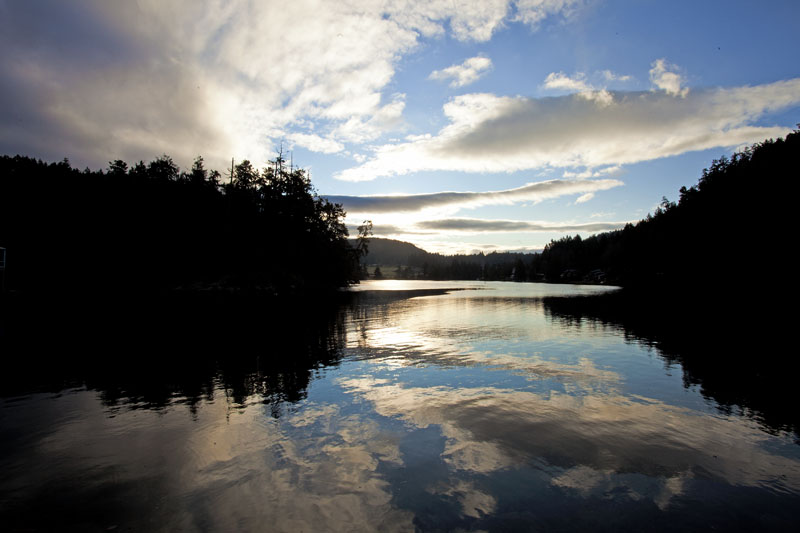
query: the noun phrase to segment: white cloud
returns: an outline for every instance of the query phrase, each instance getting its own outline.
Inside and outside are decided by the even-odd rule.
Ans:
[[[559,90],[577,93],[581,97],[589,101],[592,101],[602,106],[610,105],[613,101],[613,95],[604,87],[598,87],[588,82],[584,73],[577,73],[574,77],[570,77],[561,71],[557,73],[553,72],[547,76],[542,86],[543,88],[551,90]],[[614,75],[607,71],[602,74],[606,77],[610,74]]]
[[[370,0],[363,2],[330,2],[299,0],[287,3],[240,0],[110,2],[91,0],[79,3],[8,3],[0,20],[0,75],[2,94],[0,149],[59,159],[66,155],[79,165],[105,166],[109,158],[148,159],[167,151],[186,164],[201,152],[212,167],[226,162],[231,156],[265,162],[270,155],[269,131],[288,131],[306,119],[321,123],[325,142],[300,135],[297,142],[329,153],[341,143],[375,140],[388,130],[402,126],[403,99],[385,95],[401,57],[419,48],[421,38],[453,37],[458,40],[482,42],[492,38],[510,14],[510,0],[455,2],[448,0]],[[524,7],[520,2],[516,14],[537,10],[548,17],[572,6],[573,2]],[[476,75],[486,70],[478,63]]]
[[[571,16],[584,2],[581,0],[515,0],[514,5],[515,5],[516,13],[513,20],[522,22],[535,28],[541,22],[547,17],[553,15],[560,13],[567,17]]]
[[[332,139],[322,137],[315,134],[291,133],[286,138],[293,143],[304,147],[311,151],[316,152],[329,154],[339,152],[343,150],[344,146],[340,143]]]
[[[598,169],[587,169],[580,172],[568,171],[564,171],[562,177],[567,179],[580,178],[578,179],[587,178],[594,178],[602,176],[617,175],[621,173],[623,167],[617,165],[607,167]]]
[[[332,136],[345,142],[360,143],[371,141],[380,137],[386,131],[399,128],[403,125],[402,113],[405,107],[405,94],[394,94],[391,102],[380,107],[370,116],[366,118],[358,116],[354,116],[339,124],[332,132]]]
[[[531,221],[464,218],[450,218],[446,219],[420,221],[414,224],[414,228],[426,230],[472,233],[497,233],[520,232],[594,232],[615,230],[623,228],[626,222],[612,222],[569,224],[556,224]]]
[[[668,94],[674,96],[686,97],[689,91],[688,87],[682,87],[685,83],[685,78],[673,70],[677,70],[677,66],[667,63],[664,58],[656,60],[652,63],[652,67],[649,73],[650,81],[654,84],[656,88],[663,90]]]
[[[462,87],[472,83],[488,73],[492,66],[492,62],[488,57],[477,56],[468,59],[458,65],[453,65],[444,69],[434,71],[430,74],[429,79],[441,81],[452,80],[449,85],[454,88]]]
[[[631,81],[633,78],[629,75],[621,75],[613,72],[609,70],[603,70],[601,73],[606,81],[619,81],[624,82]]]
[[[557,73],[553,72],[547,76],[543,85],[547,89],[552,89],[579,92],[590,90],[593,88],[586,82],[584,73],[579,73],[571,78],[561,71]]]
[[[537,202],[568,195],[592,193],[624,185],[621,181],[613,179],[581,180],[552,180],[530,183],[518,188],[497,191],[475,192],[443,192],[423,194],[367,196],[326,196],[330,201],[342,204],[347,211],[372,214],[383,213],[406,213],[435,208],[463,209],[489,205],[508,205],[521,202]]]
[[[343,180],[358,181],[422,171],[507,172],[550,167],[595,167],[621,165],[677,155],[690,151],[737,146],[787,134],[791,128],[751,126],[752,122],[767,113],[800,104],[800,77],[769,84],[722,89],[697,90],[673,94],[665,91],[647,92],[613,92],[613,101],[601,106],[578,94],[547,98],[503,97],[487,94],[468,94],[455,97],[444,106],[443,111],[450,122],[434,136],[417,138],[408,142],[379,146],[371,159],[363,164],[343,171],[337,177]]]

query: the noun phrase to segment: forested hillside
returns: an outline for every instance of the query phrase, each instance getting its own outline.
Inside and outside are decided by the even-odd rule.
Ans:
[[[720,287],[745,280],[759,284],[771,284],[788,277],[790,242],[787,238],[791,227],[800,155],[800,131],[795,131],[784,139],[768,140],[711,163],[694,186],[680,188],[678,202],[664,199],[652,215],[621,230],[597,234],[587,238],[569,236],[550,242],[540,254],[499,253],[447,256],[414,250],[410,244],[387,240],[377,248],[390,247],[394,254],[382,252],[366,256],[367,263],[397,264],[414,267],[413,276],[425,279],[468,279],[568,282],[598,282],[623,286],[691,290],[705,290],[713,286]]]
[[[550,243],[536,260],[535,268],[553,281],[567,274],[577,280],[597,269],[603,271],[609,282],[631,286],[661,286],[677,288],[700,288],[746,281],[758,284],[770,283],[788,277],[791,219],[795,203],[800,155],[800,131],[795,131],[783,139],[763,141],[727,158],[716,159],[693,187],[681,187],[678,202],[671,202],[665,198],[654,214],[634,225],[629,223],[623,230],[599,234],[588,238],[568,237]]]
[[[113,291],[188,288],[254,288],[282,294],[344,286],[357,277],[357,255],[349,245],[342,207],[317,196],[305,171],[286,167],[280,156],[261,172],[244,160],[225,177],[204,167],[202,157],[185,173],[166,155],[147,164],[140,162],[130,167],[120,159],[111,163],[106,171],[78,171],[66,161],[48,164],[31,158],[2,156],[0,160],[0,246],[7,249],[6,289],[22,291]]]
[[[429,253],[410,243],[397,240],[381,238],[370,238],[368,245],[368,253],[362,258],[362,262],[366,264],[395,265],[409,265],[409,258],[416,255],[424,255]],[[350,242],[354,249],[357,245],[356,239],[351,239]]]

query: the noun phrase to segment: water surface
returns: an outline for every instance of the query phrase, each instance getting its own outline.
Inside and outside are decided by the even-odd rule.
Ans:
[[[687,530],[796,530],[800,522],[800,452],[794,433],[766,425],[745,410],[725,409],[686,380],[681,365],[618,325],[552,313],[545,297],[583,295],[610,290],[604,287],[510,283],[364,282],[346,303],[334,309],[304,314],[295,308],[263,317],[256,312],[202,322],[207,309],[151,336],[149,322],[118,325],[112,340],[89,328],[69,336],[59,364],[27,365],[14,384],[5,383],[0,409],[0,513],[11,530],[124,530],[418,531]],[[86,360],[66,349],[78,345],[93,356]]]

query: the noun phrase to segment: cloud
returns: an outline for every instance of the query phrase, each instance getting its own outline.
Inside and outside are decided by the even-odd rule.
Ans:
[[[768,84],[722,89],[706,89],[674,94],[666,91],[630,92],[613,91],[613,100],[602,106],[578,94],[542,98],[504,97],[486,93],[467,94],[454,97],[442,108],[449,123],[435,135],[418,137],[403,143],[387,144],[377,147],[372,158],[358,166],[343,171],[336,177],[349,181],[359,181],[423,171],[508,172],[541,168],[597,167],[629,164],[717,147],[734,147],[788,134],[791,128],[777,126],[761,127],[750,125],[757,119],[768,113],[800,104],[800,77]]]
[[[577,178],[581,179],[586,178],[592,178],[610,175],[616,175],[622,172],[622,168],[619,164],[599,169],[587,169],[579,172],[573,171],[564,171],[562,175],[563,177],[568,179]]]
[[[371,141],[380,137],[384,132],[401,127],[403,123],[402,116],[405,105],[405,94],[399,93],[392,96],[392,101],[377,109],[375,113],[366,118],[357,116],[351,117],[344,122],[338,124],[331,133],[332,137],[346,142],[359,143]]]
[[[618,230],[623,228],[627,222],[609,222],[561,224],[531,221],[469,218],[442,218],[444,219],[412,221],[403,226],[391,224],[377,224],[373,226],[373,234],[378,237],[395,236],[427,236],[456,233],[471,234],[496,233],[538,233],[545,232],[556,233],[569,232],[592,233]],[[357,231],[357,225],[352,225],[347,228],[354,236]],[[490,245],[491,248],[498,248],[498,245]]]
[[[623,228],[626,222],[618,222],[573,224],[548,224],[528,221],[510,220],[493,220],[470,218],[451,218],[449,219],[435,220],[416,222],[415,227],[427,230],[464,232],[468,233],[509,232],[590,232],[611,231]]]
[[[606,81],[619,81],[624,82],[631,81],[633,78],[629,75],[622,75],[618,74],[606,69],[601,72],[602,75]]]
[[[580,97],[603,106],[610,105],[613,101],[613,95],[604,87],[597,87],[587,81],[585,73],[578,73],[571,78],[562,72],[550,73],[546,78],[542,88],[553,90],[562,90],[572,92],[576,92]],[[608,82],[608,75],[614,76],[610,71],[604,71],[603,75]]]
[[[349,196],[331,195],[327,196],[329,201],[342,204],[346,210],[361,213],[413,212],[431,208],[452,207],[460,208],[508,204],[525,201],[539,202],[566,195],[581,194],[609,189],[623,185],[621,181],[614,179],[597,179],[595,180],[552,180],[530,183],[518,188],[497,191],[475,192],[445,192],[405,195],[357,196]]]
[[[274,141],[271,132],[296,132],[295,143],[326,153],[338,150],[342,143],[371,141],[402,124],[403,98],[383,94],[394,77],[397,64],[406,54],[419,49],[422,40],[448,36],[464,42],[484,42],[500,29],[510,14],[509,0],[454,2],[447,0],[388,0],[384,2],[324,2],[301,0],[286,3],[239,0],[106,2],[97,0],[76,3],[47,0],[39,2],[3,2],[0,35],[0,148],[5,153],[22,153],[53,159],[69,156],[75,164],[104,167],[110,158],[149,159],[167,152],[184,165],[202,153],[210,166],[226,165],[231,157],[252,159],[256,164],[268,160]],[[544,17],[558,13],[558,5],[542,6]]]
[[[289,141],[315,152],[325,153],[327,154],[341,152],[345,147],[340,143],[331,139],[321,137],[315,134],[291,133],[286,137]]]
[[[549,16],[557,14],[561,14],[568,18],[573,15],[584,2],[583,0],[516,0],[514,3],[516,13],[512,20],[522,22],[535,28],[540,23]]]
[[[492,62],[488,57],[477,56],[468,59],[458,65],[453,65],[444,69],[434,71],[430,74],[429,79],[441,81],[452,80],[449,86],[453,88],[462,87],[472,83],[480,78],[487,73],[492,68]]]
[[[683,87],[685,80],[681,75],[672,71],[677,69],[676,65],[668,64],[664,58],[656,60],[652,63],[652,67],[649,73],[650,81],[659,89],[663,90],[668,94],[674,96],[686,97],[689,91],[688,87]]]
[[[555,73],[554,71],[547,76],[543,85],[546,89],[556,89],[579,92],[589,90],[593,88],[585,81],[585,75],[581,73],[572,78],[571,78],[562,72]]]

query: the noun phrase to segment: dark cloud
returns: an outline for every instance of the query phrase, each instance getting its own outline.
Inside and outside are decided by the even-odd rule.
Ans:
[[[189,161],[202,152],[208,157],[212,155],[201,148],[220,144],[219,130],[208,120],[211,113],[192,66],[176,59],[169,33],[154,39],[141,34],[139,11],[135,4],[126,6],[124,22],[105,2],[5,2],[0,5],[0,131],[0,153],[30,155],[50,160],[69,158],[78,166],[104,167],[109,160],[119,158],[132,162],[141,159],[148,160],[166,152],[182,161]]]

